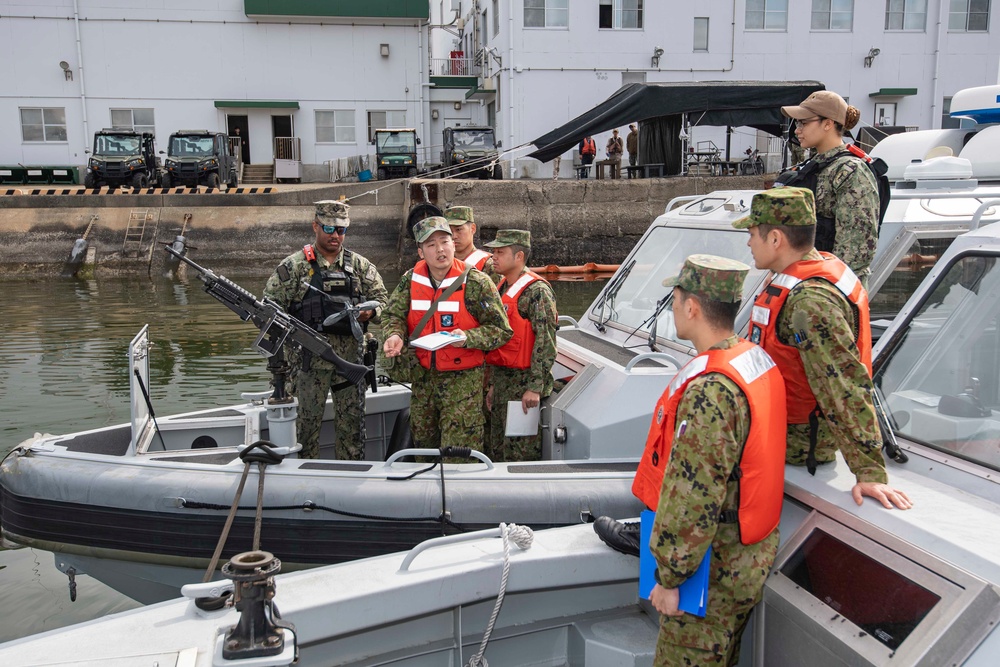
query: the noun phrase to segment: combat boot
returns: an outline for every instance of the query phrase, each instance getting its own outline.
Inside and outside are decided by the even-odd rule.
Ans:
[[[640,522],[620,522],[608,516],[601,516],[594,521],[594,530],[603,542],[615,550],[628,555],[639,556]]]

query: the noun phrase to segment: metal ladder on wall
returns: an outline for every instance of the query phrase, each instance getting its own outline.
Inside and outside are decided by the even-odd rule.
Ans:
[[[147,222],[153,219],[153,214],[147,209],[143,210],[134,210],[130,211],[122,247],[122,257],[132,256],[138,257],[142,250]]]

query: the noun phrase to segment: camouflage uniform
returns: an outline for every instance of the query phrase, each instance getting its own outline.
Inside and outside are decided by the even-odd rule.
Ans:
[[[829,462],[835,459],[835,451],[839,449],[859,482],[887,483],[887,475],[881,453],[882,441],[870,392],[871,381],[855,341],[855,315],[852,307],[838,289],[825,280],[813,279],[804,281],[791,290],[777,321],[777,334],[781,343],[798,347],[810,386],[824,415],[819,421],[816,452],[816,462]],[[809,442],[809,424],[788,424],[787,462],[794,465],[805,465]],[[801,259],[806,260],[822,259],[814,248]],[[797,343],[793,334],[797,331],[807,332],[806,338]]]
[[[531,355],[531,366],[525,369],[489,365],[489,386],[493,389],[491,409],[487,414],[486,450],[491,459],[501,461],[539,460],[542,454],[540,433],[532,437],[505,437],[508,401],[521,401],[525,391],[535,391],[543,398],[551,394],[553,387],[552,369],[557,355],[556,333],[558,326],[558,314],[554,292],[548,283],[538,280],[526,287],[518,297],[517,310],[521,317],[530,321],[535,337]],[[491,248],[514,244],[530,247],[530,233],[522,230],[500,230],[495,241],[486,245]],[[503,280],[500,286],[501,293],[509,287]]]
[[[320,431],[328,393],[344,379],[338,375],[331,364],[311,354],[308,370],[303,370],[303,356],[297,351],[287,356],[292,370],[293,393],[298,400],[297,439],[304,446],[300,456],[304,458],[318,458]],[[336,433],[336,458],[343,460],[361,460],[364,455],[365,429],[365,383],[333,392],[334,421]],[[307,286],[313,275],[313,268],[301,249],[284,259],[266,283],[264,295],[274,300],[286,310],[302,301],[308,290]],[[388,293],[374,264],[359,254],[353,253],[354,279],[359,280],[364,300],[375,300],[384,305],[388,297]],[[354,337],[350,336],[327,334],[326,338],[335,352],[344,360],[354,363],[363,363],[363,353]],[[344,270],[344,251],[343,249],[332,264],[316,251],[316,261],[321,270],[327,269]],[[377,308],[369,322],[377,322],[380,314]],[[334,223],[340,225],[345,218],[337,218]]]
[[[839,448],[858,482],[888,483],[881,452],[882,443],[871,395],[871,380],[856,343],[856,317],[852,306],[836,287],[822,279],[807,279],[791,289],[776,321],[776,332],[779,342],[798,348],[809,385],[823,414],[819,422],[816,451],[816,462],[831,462]],[[751,204],[751,214],[733,223],[734,227],[744,229],[760,224],[795,226],[815,224],[811,191],[801,188],[777,188],[755,195]],[[788,424],[787,462],[794,465],[805,465],[809,444],[809,424]],[[822,255],[812,248],[801,260],[820,260]]]
[[[695,572],[710,544],[713,548],[707,613],[704,619],[688,614],[678,617],[661,616],[655,665],[726,665],[738,658],[741,634],[752,609],[760,599],[762,588],[777,551],[779,537],[777,529],[761,542],[744,546],[740,541],[738,523],[718,523],[720,512],[739,507],[738,484],[730,478],[750,429],[750,411],[747,399],[735,383],[719,373],[708,373],[689,382],[676,412],[688,422],[685,430],[674,439],[656,514],[650,546],[659,565],[660,584],[674,589]],[[727,349],[738,343],[735,335],[716,345],[712,349]]]
[[[817,216],[835,219],[836,234],[833,253],[852,269],[867,290],[867,280],[871,272],[870,265],[874,257],[878,241],[879,195],[877,183],[870,169],[858,158],[852,155],[844,155],[835,159],[818,173],[815,195]],[[837,153],[846,150],[843,145],[816,156],[818,161],[828,161]]]
[[[441,371],[435,368],[427,369],[420,367],[413,377],[411,403],[411,428],[414,438],[420,446],[433,448],[467,446],[476,449],[482,449],[484,417],[482,410],[484,386],[484,366],[456,371]],[[512,334],[495,285],[485,274],[473,268],[467,276],[464,292],[465,308],[479,323],[478,327],[465,330],[465,347],[487,351],[495,349],[507,342]],[[402,276],[384,311],[383,335],[387,339],[396,334],[408,343],[408,318],[412,269]]]
[[[473,210],[470,206],[450,206],[444,211],[443,216],[448,221],[450,226],[459,226],[470,223],[475,224]],[[493,281],[495,285],[499,284],[501,277],[496,271],[494,265],[492,257],[488,258],[483,266],[482,271]]]

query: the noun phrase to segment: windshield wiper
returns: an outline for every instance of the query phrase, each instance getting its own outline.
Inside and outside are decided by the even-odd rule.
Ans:
[[[649,347],[652,352],[657,352],[656,341],[658,318],[665,308],[669,307],[673,300],[673,290],[671,289],[669,293],[658,301],[655,309],[651,317],[652,321],[647,341]]]
[[[605,319],[604,316],[604,309],[606,305],[610,307],[613,314],[613,305],[615,297],[630,273],[636,262],[634,258],[621,270],[619,274],[608,283],[603,292],[599,303],[595,304],[594,309],[601,308],[598,320],[595,324],[596,328],[602,333],[606,332],[605,323],[610,320],[611,314]]]

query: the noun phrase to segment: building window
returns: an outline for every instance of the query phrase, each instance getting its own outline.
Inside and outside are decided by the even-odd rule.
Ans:
[[[746,29],[755,30],[767,30],[784,31],[787,27],[788,0],[747,0],[745,17]]]
[[[155,133],[154,113],[154,109],[110,109],[111,121],[111,127],[118,128],[130,129],[138,132],[146,132]]]
[[[20,108],[22,136],[23,142],[67,142],[67,134],[64,108]]]
[[[568,0],[524,0],[524,27],[568,27]]]
[[[368,141],[371,142],[375,137],[375,130],[380,129],[401,129],[406,127],[406,120],[405,111],[369,111],[367,115],[368,119]]]
[[[954,118],[950,116],[952,97],[944,97],[942,107],[941,129],[958,129],[956,128],[966,129],[975,128],[976,122],[969,118]]]
[[[355,110],[316,110],[316,143],[356,143],[355,116]]]
[[[963,32],[984,32],[988,31],[989,22],[990,0],[950,0],[949,17],[949,30]]]
[[[599,29],[642,29],[643,0],[599,0]]]
[[[694,17],[694,28],[693,51],[709,51],[709,17]]]
[[[812,0],[811,30],[819,30],[851,31],[853,23],[853,0]]]
[[[921,31],[925,30],[927,0],[886,0],[885,30],[904,30]]]
[[[500,26],[499,0],[493,0],[492,4],[493,6],[493,36],[495,37],[499,34]]]

